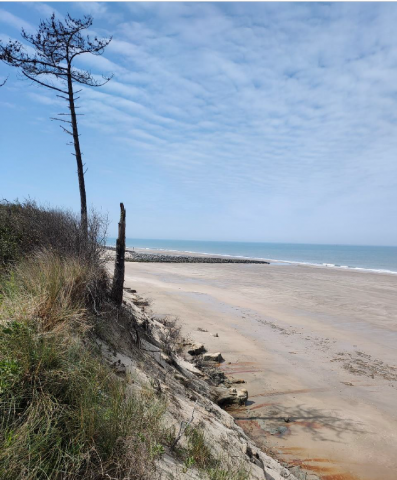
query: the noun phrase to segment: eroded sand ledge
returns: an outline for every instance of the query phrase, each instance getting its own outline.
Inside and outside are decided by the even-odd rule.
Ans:
[[[395,459],[397,423],[396,408],[397,388],[397,323],[396,276],[300,266],[212,264],[127,263],[126,268],[126,286],[137,289],[141,295],[152,298],[152,310],[158,314],[173,314],[179,316],[185,332],[194,340],[202,342],[212,351],[221,351],[226,360],[222,367],[228,374],[245,380],[250,397],[247,407],[235,413],[238,423],[259,442],[289,464],[300,463],[326,480],[356,478],[367,480],[394,480],[397,464]]]

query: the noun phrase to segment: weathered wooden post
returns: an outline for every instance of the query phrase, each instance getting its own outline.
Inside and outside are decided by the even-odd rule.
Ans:
[[[123,297],[123,289],[125,269],[125,238],[126,216],[126,211],[124,207],[123,203],[120,203],[120,221],[118,225],[118,238],[116,244],[116,254],[115,265],[112,289],[111,295],[117,306],[120,307],[122,303]]]

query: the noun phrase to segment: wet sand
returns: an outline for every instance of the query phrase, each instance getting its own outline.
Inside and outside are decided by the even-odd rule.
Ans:
[[[153,300],[151,307],[154,313],[176,315],[180,318],[184,334],[197,341],[203,342],[209,352],[221,352],[226,361],[220,366],[228,375],[245,380],[250,397],[247,406],[233,412],[237,422],[266,449],[290,465],[299,465],[326,480],[396,480],[397,466],[397,276],[294,265],[182,264],[157,264],[126,263],[126,286],[136,289],[139,294]]]

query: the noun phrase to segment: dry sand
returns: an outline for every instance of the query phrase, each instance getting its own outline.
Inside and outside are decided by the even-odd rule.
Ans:
[[[327,480],[396,480],[397,474],[397,276],[302,266],[282,265],[194,264],[126,263],[126,286],[136,289],[139,294],[153,299],[152,309],[155,314],[179,315],[185,336],[204,343],[209,352],[221,352],[226,360],[220,367],[232,377],[244,379],[250,396],[247,406],[233,412],[238,423],[264,447],[289,464],[297,464]]]

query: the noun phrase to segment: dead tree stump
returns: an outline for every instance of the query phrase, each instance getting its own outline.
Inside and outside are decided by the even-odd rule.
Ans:
[[[116,254],[112,290],[111,295],[114,301],[119,308],[122,304],[123,296],[123,290],[125,270],[125,238],[126,216],[126,211],[124,207],[123,203],[120,203],[120,220],[118,226],[118,238],[116,244]]]

